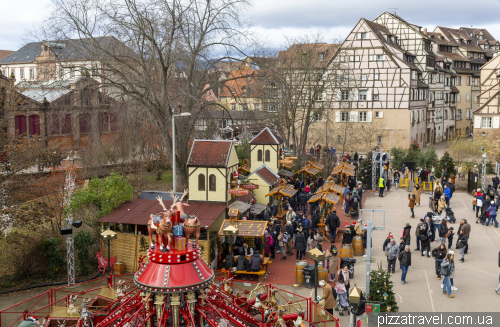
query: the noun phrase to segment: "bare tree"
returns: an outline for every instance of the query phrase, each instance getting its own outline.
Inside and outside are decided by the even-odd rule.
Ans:
[[[171,149],[172,137],[176,137],[177,146],[176,157],[179,169],[177,178],[181,186],[187,183],[186,163],[188,158],[190,139],[195,127],[195,122],[204,110],[213,104],[204,96],[219,85],[211,83],[210,76],[220,61],[243,56],[245,44],[250,44],[250,34],[239,14],[248,4],[248,0],[118,0],[55,0],[53,12],[38,35],[52,40],[71,41],[73,46],[87,55],[89,60],[84,69],[92,69],[92,74],[113,97],[129,101],[141,111],[158,130],[169,153]],[[191,112],[191,118],[176,118],[176,134],[172,136],[171,125],[172,116],[181,112]]]

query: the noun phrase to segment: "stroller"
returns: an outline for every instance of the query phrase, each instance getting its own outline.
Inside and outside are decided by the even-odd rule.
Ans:
[[[488,212],[485,210],[484,212],[480,214],[478,218],[476,219],[476,223],[481,223],[483,225],[485,224],[488,218]]]
[[[339,315],[343,316],[343,312],[346,311],[349,316],[350,312],[350,304],[348,299],[348,295],[346,289],[344,285],[340,283],[337,283],[335,287],[336,295],[337,293],[335,311],[339,311]]]
[[[452,223],[455,223],[456,221],[456,217],[455,219],[454,213],[450,207],[446,207],[445,210],[447,222],[448,221]]]

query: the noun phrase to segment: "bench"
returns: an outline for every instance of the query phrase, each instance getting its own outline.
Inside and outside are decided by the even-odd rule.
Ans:
[[[235,271],[234,274],[243,275],[257,275],[259,279],[259,282],[261,282],[266,274],[266,270],[262,270],[257,272],[249,271]]]

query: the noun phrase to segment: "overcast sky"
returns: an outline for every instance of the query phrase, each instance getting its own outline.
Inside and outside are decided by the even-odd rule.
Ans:
[[[361,17],[371,20],[375,18],[384,11],[394,11],[410,23],[426,27],[431,31],[437,26],[456,27],[469,27],[486,28],[496,39],[500,39],[500,0],[484,0],[476,2],[469,0],[420,0],[416,1],[400,0],[253,0],[253,6],[244,15],[253,21],[255,31],[263,35],[261,39],[266,40],[269,46],[278,47],[285,43],[285,36],[295,37],[308,33],[321,33],[326,42],[332,42],[345,37]],[[49,0],[23,0],[19,1],[5,0],[0,0],[0,7],[3,13],[0,22],[0,49],[7,50],[16,50],[23,45],[23,38],[26,30],[42,20],[48,12]]]

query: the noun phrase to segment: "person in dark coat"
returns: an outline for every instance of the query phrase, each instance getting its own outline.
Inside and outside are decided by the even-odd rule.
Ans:
[[[243,251],[240,251],[240,253],[237,259],[237,270],[240,271],[245,271],[249,270],[249,261],[245,256]],[[246,277],[243,277],[243,279],[246,279]]]
[[[279,253],[281,252],[281,248],[278,241],[278,237],[280,234],[282,226],[280,223],[276,223],[275,221],[275,224],[273,234],[273,243],[277,249],[277,253]],[[285,249],[282,250],[285,251]]]
[[[460,247],[461,258],[460,260],[463,264],[464,260],[464,256],[466,247],[467,247],[468,239],[465,229],[461,229],[457,242],[461,244]]]
[[[441,265],[447,254],[447,250],[445,245],[441,243],[438,247],[433,250],[432,251],[432,255],[435,259],[435,268],[438,279],[439,281],[441,278],[441,268],[440,270]]]
[[[321,220],[319,213],[319,208],[317,208],[312,215],[311,228],[313,229],[317,229],[319,224]]]
[[[230,270],[232,267],[236,267],[236,259],[235,261],[231,253],[228,253],[225,260],[224,265],[224,267],[226,270]]]
[[[347,229],[343,231],[343,237],[342,244],[352,244],[353,237],[356,236],[354,228],[352,225],[348,227],[350,228],[345,228]]]
[[[410,245],[411,237],[411,236],[410,232],[412,227],[411,226],[409,223],[406,223],[406,226],[404,227],[403,236],[405,245]]]
[[[500,180],[497,174],[494,174],[494,177],[492,179],[493,187],[496,193],[496,189],[497,190],[500,183]]]
[[[299,210],[304,212],[305,214],[307,211],[307,195],[304,190],[299,194],[298,198],[299,208]]]
[[[401,281],[402,285],[407,284],[406,279],[406,277],[409,266],[411,266],[411,252],[409,246],[410,245],[405,245],[405,246],[404,250],[400,252],[399,257],[400,265],[402,270]]]
[[[430,246],[430,236],[431,234],[429,230],[428,225],[424,223],[420,232],[421,250],[422,251],[421,256],[424,256],[427,252],[427,257],[430,257],[430,251],[431,253]]]
[[[273,217],[275,217],[278,213],[278,207],[275,201],[271,206],[271,212]]]
[[[327,217],[325,224],[328,225],[329,229],[329,232],[332,244],[334,242],[335,242],[336,237],[336,233],[337,229],[340,225],[340,220],[336,213],[336,210],[332,210],[334,211]]]
[[[357,162],[359,158],[358,154],[356,151],[353,158],[355,162]]]
[[[287,233],[288,233],[290,237],[287,243],[286,244],[286,252],[291,256],[293,255],[292,242],[293,236],[295,231],[291,223],[287,221],[285,229]]]
[[[297,260],[301,260],[304,256],[305,259],[306,241],[306,240],[305,236],[302,231],[299,231],[296,236],[295,241],[295,247],[297,252],[296,254],[296,258]]]
[[[323,186],[324,182],[323,178],[321,175],[318,179],[317,183],[317,187],[318,189]]]

